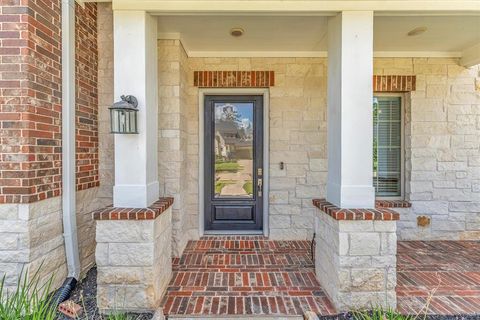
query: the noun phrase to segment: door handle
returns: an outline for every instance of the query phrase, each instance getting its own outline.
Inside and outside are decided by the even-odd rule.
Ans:
[[[263,180],[262,178],[258,178],[257,181],[257,186],[258,196],[261,197],[262,197],[263,191]]]

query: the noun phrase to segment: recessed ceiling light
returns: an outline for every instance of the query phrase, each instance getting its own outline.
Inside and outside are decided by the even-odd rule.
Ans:
[[[243,35],[244,33],[244,29],[240,28],[233,28],[230,30],[230,34],[234,37],[239,37]]]
[[[427,27],[423,26],[421,27],[417,27],[413,29],[406,34],[409,36],[416,36],[421,34],[425,32],[426,30],[427,32]]]

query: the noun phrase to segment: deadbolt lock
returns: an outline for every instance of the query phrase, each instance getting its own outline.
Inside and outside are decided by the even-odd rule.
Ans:
[[[257,174],[258,176],[262,176],[263,174],[263,169],[262,168],[258,168],[257,170]]]

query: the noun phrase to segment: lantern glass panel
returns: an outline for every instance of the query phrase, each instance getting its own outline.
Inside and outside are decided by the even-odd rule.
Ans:
[[[137,133],[137,125],[136,127],[137,121],[137,112],[135,111],[131,111],[130,114],[129,121],[129,129],[131,133]]]
[[[110,110],[111,120],[111,133],[119,133],[128,134],[137,133],[137,110],[113,109]]]

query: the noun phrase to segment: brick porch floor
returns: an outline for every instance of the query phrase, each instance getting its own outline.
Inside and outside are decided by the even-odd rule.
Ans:
[[[397,286],[398,308],[402,313],[411,314],[416,314],[426,305],[428,297],[432,296],[429,308],[429,313],[436,314],[480,314],[480,241],[408,241],[398,243],[397,264]]]
[[[316,280],[311,257],[310,245],[309,241],[270,241],[263,237],[232,236],[228,237],[205,237],[198,241],[190,241],[181,258],[174,260],[174,274],[163,303],[165,314],[178,315],[302,315],[304,310],[310,310],[323,314],[335,314],[334,308]]]
[[[174,274],[163,303],[165,313],[171,315],[236,315],[240,314],[269,315],[302,315],[304,310],[311,310],[323,315],[335,314],[335,310],[316,280],[311,257],[310,245],[309,241],[270,241],[263,237],[233,236],[229,237],[205,237],[198,241],[190,241],[181,259],[174,259]],[[440,314],[480,314],[480,242],[444,241],[409,241],[398,243],[397,288],[398,310],[405,314],[416,314],[423,311],[429,296],[433,293],[429,307],[429,313]]]

